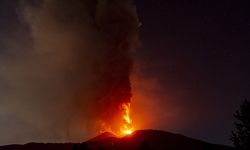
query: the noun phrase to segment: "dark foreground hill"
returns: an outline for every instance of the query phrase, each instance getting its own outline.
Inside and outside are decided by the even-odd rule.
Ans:
[[[0,146],[0,150],[234,150],[234,148],[226,146],[213,144],[208,143],[190,138],[186,137],[182,135],[161,131],[151,130],[142,130],[140,131],[136,131],[131,135],[121,138],[116,137],[110,133],[105,133],[98,136],[83,143],[79,144],[70,144],[72,143],[64,144],[45,144],[33,143],[22,145],[18,145]]]

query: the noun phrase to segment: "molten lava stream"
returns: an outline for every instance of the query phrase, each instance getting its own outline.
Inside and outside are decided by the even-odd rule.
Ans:
[[[129,135],[133,133],[134,129],[133,130],[132,120],[130,116],[130,103],[124,103],[121,105],[122,111],[122,118],[123,116],[122,121],[123,119],[120,129],[120,136],[124,136]]]
[[[109,132],[118,137],[124,137],[124,136],[132,134],[134,132],[134,128],[132,124],[132,120],[130,116],[130,103],[123,103],[119,106],[120,114],[122,115],[120,115],[118,120],[120,120],[119,123],[119,128],[117,132],[117,130],[113,130],[110,126],[105,123],[105,122],[101,124],[101,128],[100,133]]]

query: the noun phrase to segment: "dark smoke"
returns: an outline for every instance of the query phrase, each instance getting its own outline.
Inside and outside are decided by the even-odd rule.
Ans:
[[[47,0],[33,1],[20,1],[19,17],[23,26],[27,27],[30,32],[30,40],[28,37],[26,43],[18,44],[13,48],[22,50],[22,54],[15,56],[19,59],[8,58],[2,59],[0,63],[4,65],[5,70],[1,70],[0,77],[0,81],[5,83],[6,89],[5,94],[0,95],[6,109],[1,109],[0,114],[4,114],[12,118],[12,121],[0,120],[0,123],[13,122],[21,125],[7,137],[2,137],[2,143],[19,143],[33,141],[83,141],[85,137],[89,137],[98,132],[102,126],[108,126],[114,130],[118,130],[119,114],[119,106],[125,102],[130,102],[131,96],[130,74],[133,64],[132,57],[132,53],[137,43],[137,33],[138,23],[135,6],[131,0]],[[11,131],[15,126],[0,126],[7,131]],[[7,39],[13,45],[20,39]]]

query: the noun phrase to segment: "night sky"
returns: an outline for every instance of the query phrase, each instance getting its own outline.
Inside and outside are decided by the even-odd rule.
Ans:
[[[141,23],[139,30],[140,41],[138,45],[138,49],[133,53],[135,64],[134,71],[132,74],[132,86],[134,94],[134,118],[134,122],[142,120],[142,124],[138,123],[141,128],[151,128],[164,130],[215,143],[231,145],[230,136],[232,128],[233,130],[234,113],[244,99],[250,97],[250,65],[249,61],[250,55],[250,2],[246,0],[237,1],[219,0],[200,1],[186,0],[182,1],[158,0],[138,0],[135,2],[139,19]],[[0,144],[5,144],[14,141],[13,138],[23,138],[16,127],[25,126],[28,128],[33,124],[29,121],[24,121],[17,116],[21,112],[25,112],[21,115],[35,118],[29,112],[39,111],[38,110],[24,107],[23,101],[14,101],[21,92],[18,88],[22,88],[21,83],[17,86],[13,88],[10,83],[22,80],[22,77],[18,77],[19,72],[27,72],[26,65],[22,65],[23,70],[13,68],[25,58],[31,46],[32,37],[29,29],[26,24],[18,19],[20,10],[18,0],[0,0],[0,133],[4,130],[7,132],[16,132],[9,136],[0,138]],[[44,127],[39,127],[25,131],[26,135],[31,135],[39,129]],[[34,137],[34,141],[46,140],[53,141],[51,137],[41,139]],[[55,124],[44,124],[46,129],[54,128]],[[18,142],[31,142],[29,138],[24,138],[23,141],[15,140]],[[137,108],[143,103],[145,108]],[[46,133],[41,133],[42,137],[46,137]],[[17,108],[22,105],[22,110]],[[74,82],[67,78],[68,82]],[[13,99],[13,106],[11,101]]]
[[[249,38],[250,32],[250,18],[249,1],[193,1],[145,0],[137,0],[137,5],[139,17],[142,23],[140,31],[141,35],[142,46],[138,52],[138,57],[145,62],[144,71],[145,76],[156,77],[163,88],[161,93],[169,94],[171,98],[165,101],[172,103],[173,107],[182,109],[182,114],[178,116],[182,123],[188,123],[186,127],[170,127],[179,132],[194,137],[204,139],[208,141],[219,143],[230,144],[229,136],[233,127],[233,114],[245,97],[249,97],[250,83],[250,65],[249,61],[250,55],[250,43]]]

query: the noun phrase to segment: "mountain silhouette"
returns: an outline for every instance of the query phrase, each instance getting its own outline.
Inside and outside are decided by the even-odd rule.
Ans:
[[[101,134],[85,142],[90,143],[97,141],[101,141],[102,140],[115,138],[117,137],[113,134],[109,132],[105,132]]]
[[[16,145],[0,146],[0,150],[235,150],[234,148],[227,146],[209,143],[187,137],[179,134],[175,134],[168,132],[156,130],[138,130],[132,134],[121,138],[115,137],[112,133],[106,132],[95,137],[85,142],[81,143],[77,143],[53,144],[31,143],[23,145]]]
[[[137,131],[136,131],[131,135],[126,136],[122,138],[111,137],[109,136],[105,138],[104,139],[105,135],[101,135],[102,139],[98,140],[92,140],[87,142],[87,146],[88,145],[90,149],[100,149],[121,150],[128,150],[132,149],[139,150],[143,149],[162,150],[233,150],[234,148],[227,146],[220,145],[216,144],[212,144],[198,140],[190,138],[187,137],[179,134],[175,134],[168,132],[156,130],[139,130]]]

